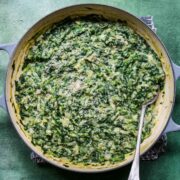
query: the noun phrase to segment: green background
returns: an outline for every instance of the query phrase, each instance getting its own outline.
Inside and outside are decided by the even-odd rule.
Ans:
[[[57,9],[70,5],[84,3],[101,3],[110,5],[124,9],[138,16],[149,15],[153,15],[155,24],[158,30],[157,33],[164,43],[168,50],[171,57],[175,63],[180,65],[180,1],[178,0],[108,0],[93,0],[89,1],[85,0],[40,0],[42,1],[34,0],[0,0],[0,43],[4,43],[17,42],[20,38],[34,23],[47,14]],[[54,179],[52,180],[60,179],[69,180],[94,179],[109,180],[116,179],[123,180],[127,178],[129,172],[130,166],[125,167],[111,172],[99,174],[82,174],[65,171],[49,165],[43,166],[39,166],[33,163],[30,159],[30,151],[17,134],[11,123],[8,115],[4,110],[0,109],[0,180],[32,180],[46,180]],[[168,143],[167,150],[158,160],[145,162],[141,162],[141,179],[146,180],[180,180],[180,132],[175,132],[168,135]],[[5,74],[8,61],[8,55],[4,52],[0,50],[0,92],[2,93]],[[178,81],[176,91],[177,89],[175,107],[173,112],[173,116],[176,121],[180,123],[180,97],[180,81]]]

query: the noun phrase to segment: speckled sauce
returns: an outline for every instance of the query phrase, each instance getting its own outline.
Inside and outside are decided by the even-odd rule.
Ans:
[[[21,122],[24,129],[29,135],[33,144],[40,147],[44,153],[56,158],[67,158],[70,162],[75,164],[82,163],[85,165],[111,163],[115,163],[124,160],[126,154],[130,153],[135,149],[139,117],[142,104],[155,95],[159,87],[163,90],[165,76],[161,64],[160,60],[156,54],[142,37],[135,32],[124,22],[112,22],[95,16],[90,18],[84,18],[65,21],[55,25],[45,32],[37,37],[34,44],[27,53],[21,75],[16,82],[16,91],[15,96],[20,112]],[[154,123],[153,118],[155,115],[153,111],[153,105],[151,105],[146,112],[145,121],[142,137],[143,140],[149,136]]]

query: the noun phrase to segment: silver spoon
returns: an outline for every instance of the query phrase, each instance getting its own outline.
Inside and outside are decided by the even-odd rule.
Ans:
[[[146,103],[142,105],[141,114],[139,124],[138,134],[136,147],[134,159],[132,165],[128,179],[129,180],[140,180],[139,171],[139,167],[140,161],[139,163],[140,155],[140,151],[141,137],[142,131],[144,120],[145,113],[147,106],[151,105],[152,104],[157,100],[159,94],[159,90],[156,95],[157,96],[155,96],[150,100]]]

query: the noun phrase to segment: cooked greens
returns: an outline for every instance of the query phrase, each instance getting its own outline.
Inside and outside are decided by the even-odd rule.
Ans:
[[[32,143],[36,146],[40,146],[44,153],[57,158],[66,158],[73,163],[93,164],[103,164],[107,162],[113,163],[121,161],[125,158],[125,154],[130,153],[135,149],[139,115],[142,104],[150,98],[154,96],[159,86],[163,89],[165,76],[161,64],[160,60],[156,54],[142,37],[133,30],[124,22],[114,22],[108,21],[96,17],[89,19],[85,18],[66,21],[55,25],[47,31],[37,37],[34,44],[30,49],[27,54],[20,78],[16,81],[16,100],[20,110],[21,122],[25,131],[29,134],[32,139]],[[147,111],[143,132],[143,140],[150,135],[153,124],[153,106],[150,106]]]

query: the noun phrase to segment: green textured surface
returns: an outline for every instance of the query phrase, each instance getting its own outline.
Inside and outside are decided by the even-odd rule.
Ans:
[[[112,0],[108,2],[104,0],[93,0],[89,1],[85,0],[60,0],[47,0],[41,1],[33,0],[29,1],[25,0],[0,0],[0,43],[17,42],[20,38],[27,30],[30,27],[38,20],[47,14],[57,9],[64,7],[68,5],[84,3],[100,3],[112,5],[126,10],[138,16],[147,15],[153,15],[156,27],[158,28],[158,34],[166,46],[173,61],[180,65],[180,39],[180,4],[179,0],[147,0],[133,0],[135,1],[127,0]],[[4,110],[0,109],[0,180],[17,180],[21,179],[26,180],[39,180],[54,179],[52,180],[61,179],[67,180],[74,179],[99,179],[103,180],[118,179],[122,180],[127,179],[130,166],[127,166],[118,170],[106,173],[98,174],[81,174],[68,172],[49,165],[48,166],[40,167],[33,163],[30,159],[30,151],[18,136],[11,123],[7,113]],[[161,156],[157,161],[141,162],[141,179],[148,180],[179,180],[180,178],[180,132],[168,134],[168,143],[167,152]],[[8,62],[8,58],[7,54],[1,51],[0,54],[0,92],[2,92],[5,74],[5,70]],[[180,81],[178,81],[177,86],[176,104],[173,112],[173,116],[176,121],[180,123]]]

